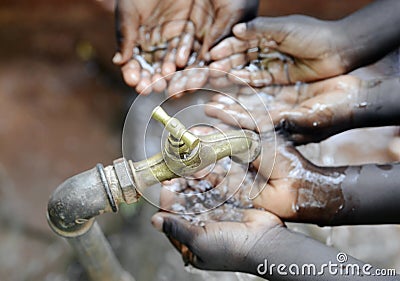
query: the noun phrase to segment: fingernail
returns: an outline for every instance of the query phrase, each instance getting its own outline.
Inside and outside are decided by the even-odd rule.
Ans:
[[[163,226],[163,222],[164,222],[163,218],[159,215],[158,216],[157,214],[153,216],[151,221],[153,226],[154,226],[154,228],[161,232],[162,232]]]
[[[122,57],[121,53],[117,52],[114,56],[112,60],[113,63],[116,64],[121,63],[122,59]]]
[[[236,24],[238,25],[234,26],[233,31],[235,34],[243,34],[245,32],[246,28],[246,24],[244,23],[239,23],[241,24]]]

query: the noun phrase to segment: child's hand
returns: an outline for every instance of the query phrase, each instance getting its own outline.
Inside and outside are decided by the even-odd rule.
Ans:
[[[339,211],[342,206],[344,201],[341,189],[341,184],[344,179],[343,171],[339,168],[325,167],[319,167],[313,164],[306,159],[292,146],[277,136],[276,143],[273,141],[264,141],[261,155],[253,164],[258,169],[259,173],[267,179],[264,186],[259,186],[259,194],[253,201],[254,206],[264,209],[275,214],[282,219],[288,221],[318,223],[325,224],[331,221],[335,214]]]
[[[300,81],[304,82],[313,81],[345,73],[348,69],[346,58],[342,57],[342,52],[346,39],[342,31],[336,26],[335,22],[323,21],[311,17],[295,15],[291,16],[273,18],[259,17],[249,22],[236,25],[233,29],[234,37],[227,38],[211,50],[211,59],[215,61],[209,67],[226,71],[238,76],[253,86],[259,87],[272,84],[288,84]]]
[[[182,69],[190,65],[201,65],[200,61],[209,60],[208,52],[210,47],[229,33],[233,25],[242,20],[249,20],[255,16],[258,4],[258,0],[247,1],[243,0],[230,1],[226,0],[151,0],[147,1],[131,0],[119,0],[116,8],[117,28],[117,38],[121,51],[114,56],[113,62],[122,66],[123,77],[127,84],[133,87],[140,93],[149,93],[153,90],[159,92],[164,90],[170,77],[166,80],[159,78],[173,73],[178,69]],[[148,86],[157,81],[152,88]]]
[[[320,141],[330,136],[348,129],[353,126],[353,112],[364,105],[359,95],[364,88],[361,80],[353,76],[345,75],[310,84],[301,84],[294,86],[273,86],[260,89],[258,96],[253,92],[242,90],[236,97],[238,101],[248,108],[248,112],[241,106],[228,100],[217,94],[206,109],[207,114],[231,125],[238,125],[244,128],[264,132],[271,130],[272,123],[276,126],[281,126],[288,138],[298,144]]]
[[[280,219],[268,212],[252,209],[242,210],[243,214],[242,222],[207,222],[202,226],[193,225],[179,215],[163,212],[156,213],[152,219],[152,223],[159,231],[163,231],[167,236],[175,247],[182,255],[185,264],[190,264],[201,269],[213,270],[238,271],[249,272],[252,263],[250,253],[256,248],[266,244],[274,238],[280,229],[284,229],[283,224]],[[267,252],[268,248],[262,248]]]

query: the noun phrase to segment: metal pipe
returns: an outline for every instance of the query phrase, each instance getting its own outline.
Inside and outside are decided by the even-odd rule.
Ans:
[[[135,279],[122,269],[109,244],[95,221],[95,217],[107,212],[117,212],[119,204],[124,203],[130,204],[137,202],[143,189],[165,180],[190,175],[227,156],[232,156],[233,160],[243,163],[250,163],[259,155],[261,147],[259,137],[255,132],[238,130],[224,133],[218,133],[201,137],[192,136],[200,141],[194,141],[193,149],[187,150],[183,156],[180,151],[176,152],[173,144],[167,140],[164,152],[147,159],[134,163],[123,158],[114,161],[113,165],[104,167],[100,163],[94,168],[68,179],[55,190],[49,200],[47,216],[50,227],[59,235],[67,239],[90,276],[92,280],[109,281],[131,281]]]
[[[79,258],[82,265],[87,271],[92,280],[101,281],[119,280],[120,281],[134,281],[133,277],[122,268],[104,235],[96,221],[94,222],[89,230],[82,235],[72,238],[67,238],[67,240],[72,247]]]
[[[105,281],[134,281],[134,279],[130,274],[123,270],[104,235],[95,220],[95,216],[108,212],[116,212],[118,209],[118,205],[122,200],[122,190],[118,191],[121,186],[118,182],[115,168],[127,161],[115,161],[114,167],[110,166],[104,168],[100,163],[94,168],[68,179],[55,190],[49,200],[47,216],[50,227],[59,235],[67,239],[67,240],[77,255],[80,261],[92,280]]]

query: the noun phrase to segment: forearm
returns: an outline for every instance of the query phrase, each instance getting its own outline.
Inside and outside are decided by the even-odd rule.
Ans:
[[[369,274],[373,274],[375,269],[371,266],[344,254],[338,256],[339,252],[335,249],[327,246],[317,241],[298,233],[294,232],[283,227],[278,227],[271,230],[264,235],[263,239],[259,241],[250,254],[250,262],[248,268],[248,272],[268,279],[272,281],[289,280],[327,280],[390,280],[384,278],[380,279],[375,276],[371,277],[365,276]],[[343,258],[348,260],[344,262],[338,262]],[[346,276],[345,271],[350,272]],[[355,274],[351,273],[353,269]]]
[[[345,105],[338,103],[337,108],[331,111],[338,115],[333,117],[329,126],[319,128],[313,128],[307,133],[317,136],[316,141],[322,140],[342,132],[353,129],[371,127],[400,125],[400,78],[394,78],[366,81],[362,81],[357,91],[348,92],[354,97]]]
[[[396,224],[400,223],[400,164],[386,165],[379,165],[372,164],[360,166],[351,166],[344,170],[344,179],[340,185],[343,201],[343,206],[333,215],[331,220],[326,222],[324,225],[345,225],[368,224]]]
[[[361,66],[367,65],[379,59],[400,45],[400,1],[396,0],[378,0],[364,8],[337,22],[338,32],[345,32],[345,36],[344,45],[341,51],[342,57],[349,70],[355,69]]]
[[[360,88],[356,103],[353,107],[353,112],[351,122],[351,128],[368,127],[381,126],[396,125],[400,125],[400,78],[393,78],[384,80],[370,81],[363,82]]]

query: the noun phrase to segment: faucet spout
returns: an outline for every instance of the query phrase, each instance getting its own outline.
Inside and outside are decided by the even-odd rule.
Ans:
[[[166,144],[163,152],[157,154],[150,158],[137,162],[129,161],[131,168],[136,188],[141,192],[146,188],[163,181],[179,177],[190,176],[223,158],[230,156],[233,161],[241,163],[250,163],[256,159],[259,155],[261,150],[260,138],[257,133],[247,130],[232,130],[226,132],[216,133],[204,136],[197,136],[200,140],[197,146],[192,150],[185,154],[177,153],[172,144],[167,139]]]

